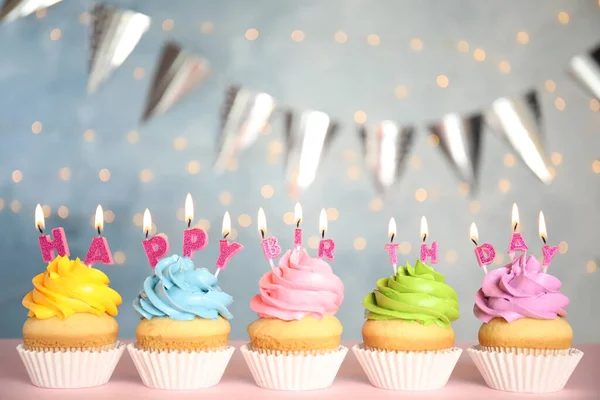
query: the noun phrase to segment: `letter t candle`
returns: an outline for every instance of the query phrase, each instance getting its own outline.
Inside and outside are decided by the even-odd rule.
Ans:
[[[394,218],[392,217],[389,222],[388,229],[388,234],[391,242],[385,244],[384,247],[388,252],[391,265],[392,263],[394,276],[397,274],[397,265],[398,261],[397,256],[397,249],[399,245],[393,242],[396,234],[396,223]]]

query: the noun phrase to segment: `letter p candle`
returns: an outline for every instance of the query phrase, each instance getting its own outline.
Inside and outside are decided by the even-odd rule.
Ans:
[[[206,232],[199,228],[191,228],[191,224],[193,220],[194,215],[193,202],[190,194],[188,192],[185,202],[185,213],[188,229],[184,231],[183,240],[183,255],[193,259],[193,252],[204,249],[208,244],[208,236]]]
[[[169,242],[165,234],[159,234],[151,238],[148,238],[152,226],[151,215],[147,208],[144,213],[143,222],[143,231],[147,239],[142,241],[142,244],[150,265],[154,269],[159,260],[165,256],[169,250]]]

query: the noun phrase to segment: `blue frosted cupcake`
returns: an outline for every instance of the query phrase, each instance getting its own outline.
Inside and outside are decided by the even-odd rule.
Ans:
[[[150,387],[162,389],[187,390],[213,386],[219,382],[234,350],[228,343],[230,328],[229,320],[233,317],[227,308],[234,300],[217,286],[217,278],[205,268],[195,268],[193,261],[187,257],[172,255],[161,260],[156,266],[153,274],[145,279],[142,292],[136,298],[133,305],[142,318],[136,330],[137,343],[129,345],[129,350],[145,385]]]

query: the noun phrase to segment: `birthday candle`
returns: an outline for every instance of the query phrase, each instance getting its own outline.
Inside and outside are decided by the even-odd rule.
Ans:
[[[485,243],[480,246],[478,245],[477,240],[479,239],[478,234],[477,227],[473,221],[470,228],[470,239],[475,245],[475,255],[479,265],[482,268],[486,274],[488,273],[487,266],[491,264],[495,257],[495,249],[491,244]]]
[[[539,218],[539,233],[540,237],[543,242],[542,250],[543,254],[543,261],[542,265],[544,273],[547,273],[548,268],[553,258],[559,250],[559,246],[547,246],[547,236],[546,225],[544,215],[542,211],[540,211]]]
[[[194,217],[194,209],[191,194],[188,193],[185,202],[185,218],[187,222],[187,228],[184,232],[183,237],[183,255],[193,259],[193,252],[204,249],[208,244],[208,236],[206,232],[199,228],[190,228]]]
[[[106,238],[102,237],[103,221],[103,212],[102,207],[98,204],[95,215],[95,228],[97,231],[98,237],[93,238],[84,261],[85,264],[91,267],[94,264],[98,262],[108,265],[115,264]]]
[[[154,268],[161,258],[165,256],[169,250],[170,245],[166,236],[162,233],[148,239],[152,224],[151,215],[148,209],[146,209],[143,218],[143,231],[145,234],[146,239],[141,242],[151,267]]]
[[[428,227],[427,222],[425,217],[423,216],[421,220],[421,232],[422,242],[420,250],[420,260],[425,263],[430,256],[431,264],[437,264],[437,254],[438,256],[437,247],[437,242],[433,241],[430,249],[426,243],[426,239],[428,235]]]
[[[319,228],[321,232],[321,239],[319,243],[318,256],[320,258],[324,258],[330,260],[334,260],[335,242],[331,239],[325,239],[325,235],[327,228],[327,215],[324,209],[322,209],[320,214],[319,223]]]
[[[230,234],[231,228],[231,221],[230,216],[228,212],[226,212],[223,219],[222,229],[223,239],[219,241],[219,256],[217,260],[216,265],[217,269],[214,275],[217,277],[220,271],[225,269],[230,259],[237,253],[243,249],[242,245],[236,242],[231,242],[231,243],[227,240],[227,236]]]
[[[296,223],[296,227],[294,233],[294,245],[296,249],[296,250],[300,250],[302,247],[302,231],[300,228],[300,224],[302,220],[302,209],[299,203],[296,203],[295,207],[294,218]]]
[[[397,255],[397,249],[399,245],[393,242],[396,234],[396,223],[394,218],[392,217],[389,222],[388,227],[388,234],[391,242],[385,244],[384,247],[388,252],[389,258],[391,263],[393,267],[393,271],[394,277],[397,273],[397,262],[398,264]]]
[[[61,226],[52,230],[53,239],[48,235],[44,235],[45,224],[43,211],[39,203],[35,210],[35,227],[41,234],[38,240],[42,256],[44,262],[49,263],[55,258],[55,252],[62,257],[70,255],[69,248],[64,230]]]
[[[512,233],[508,251],[509,257],[512,261],[514,259],[516,251],[527,252],[528,248],[521,234],[517,232],[519,225],[519,214],[518,209],[516,203],[514,203],[512,209],[512,221],[513,233]]]
[[[277,257],[281,254],[281,248],[278,243],[278,239],[274,236],[266,237],[267,227],[266,221],[266,217],[263,209],[259,208],[257,221],[258,223],[258,230],[261,236],[262,240],[261,245],[262,243],[263,252],[265,257],[269,263],[272,270],[276,269],[272,260]]]

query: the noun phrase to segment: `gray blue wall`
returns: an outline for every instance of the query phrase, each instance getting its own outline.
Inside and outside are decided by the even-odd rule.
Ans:
[[[600,113],[590,109],[590,97],[571,84],[563,69],[569,58],[600,41],[600,8],[596,1],[422,1],[418,2],[372,1],[121,1],[117,3],[151,15],[153,24],[132,55],[93,98],[85,94],[87,63],[87,26],[80,21],[89,4],[84,1],[66,0],[49,9],[44,18],[31,17],[0,27],[0,268],[1,337],[18,337],[26,314],[20,300],[31,287],[30,279],[45,268],[39,252],[32,213],[37,202],[52,208],[46,227],[65,226],[73,256],[84,257],[94,232],[90,220],[98,203],[114,214],[114,222],[106,224],[105,235],[123,263],[102,268],[125,300],[118,317],[124,337],[133,337],[138,318],[130,305],[150,271],[141,246],[142,228],[134,223],[134,216],[149,207],[159,230],[170,236],[173,248],[179,249],[184,222],[176,217],[188,190],[195,198],[197,219],[209,220],[211,244],[195,260],[211,268],[217,256],[222,214],[228,209],[244,251],[221,276],[221,287],[234,296],[233,338],[246,338],[245,326],[256,317],[249,307],[250,298],[257,292],[257,280],[268,268],[261,251],[255,225],[257,208],[264,206],[271,231],[289,248],[294,228],[283,221],[284,214],[293,210],[294,202],[287,198],[280,155],[271,152],[283,138],[281,119],[273,119],[271,131],[240,158],[238,167],[219,177],[210,172],[224,86],[229,81],[268,92],[297,110],[312,108],[326,111],[342,123],[342,129],[315,183],[300,199],[305,211],[305,240],[317,234],[319,208],[333,208],[329,234],[339,245],[333,267],[346,284],[346,298],[339,312],[347,339],[358,339],[363,318],[362,298],[390,268],[384,248],[389,217],[394,216],[399,226],[398,240],[413,247],[399,259],[412,262],[417,256],[420,215],[428,217],[431,238],[440,242],[440,270],[459,293],[463,315],[454,325],[460,340],[475,340],[479,322],[472,316],[472,300],[482,278],[468,238],[468,225],[475,219],[482,239],[494,244],[502,254],[510,236],[510,208],[515,200],[520,206],[523,234],[533,252],[541,255],[541,245],[537,235],[537,213],[544,209],[551,243],[564,242],[550,269],[564,282],[563,291],[570,297],[569,316],[579,343],[600,340],[597,293],[600,283],[600,272],[594,272],[598,251],[599,175],[592,164],[600,155]],[[540,88],[548,154],[554,153],[556,181],[544,187],[520,161],[511,165],[511,149],[486,130],[481,171],[481,186],[477,198],[465,195],[438,149],[429,145],[425,131],[420,129],[410,166],[381,209],[362,165],[353,121],[356,111],[364,110],[369,121],[386,118],[421,125],[451,111],[468,112],[480,109],[499,96],[521,92],[533,86]],[[164,116],[140,127],[138,121],[162,41],[172,38],[209,58],[219,75]],[[442,73],[450,79],[448,88],[437,87],[436,77]],[[237,222],[241,213],[250,215],[253,223],[245,228]],[[334,40],[335,31],[345,31],[349,40],[341,45]],[[244,33],[251,28],[259,29],[258,40],[247,41]],[[484,50],[487,58],[481,63],[472,57],[475,47]],[[419,52],[410,48],[411,38],[420,38],[424,46]],[[264,185],[271,185],[275,193],[268,200],[260,193]],[[289,37],[294,30],[302,30],[306,37],[299,43]],[[188,162],[199,161],[200,173],[189,174]],[[460,39],[471,45],[468,54],[456,50]],[[397,99],[394,88],[405,85],[408,96]],[[153,179],[142,183],[139,172],[149,168]],[[379,46],[368,45],[368,34],[379,34]],[[423,202],[417,201],[414,193],[422,187],[428,195]],[[560,24],[557,15],[561,10],[569,14],[568,24]],[[517,43],[520,30],[528,33],[528,44]],[[501,73],[499,63],[504,60],[510,64],[510,73]],[[186,147],[176,151],[173,141],[183,137]],[[130,144],[128,138],[132,130],[139,132],[139,141]],[[163,31],[163,20],[173,19],[172,31]],[[101,182],[99,171],[109,169],[110,180]],[[201,25],[212,22],[213,32],[202,34]],[[59,178],[61,168],[70,168],[69,180]],[[42,123],[40,134],[31,133],[35,120]],[[554,106],[558,97],[567,104],[562,112]],[[59,217],[60,206],[68,207],[68,218]],[[59,40],[50,40],[53,29],[61,29]],[[13,182],[14,170],[22,171],[21,182]]]

